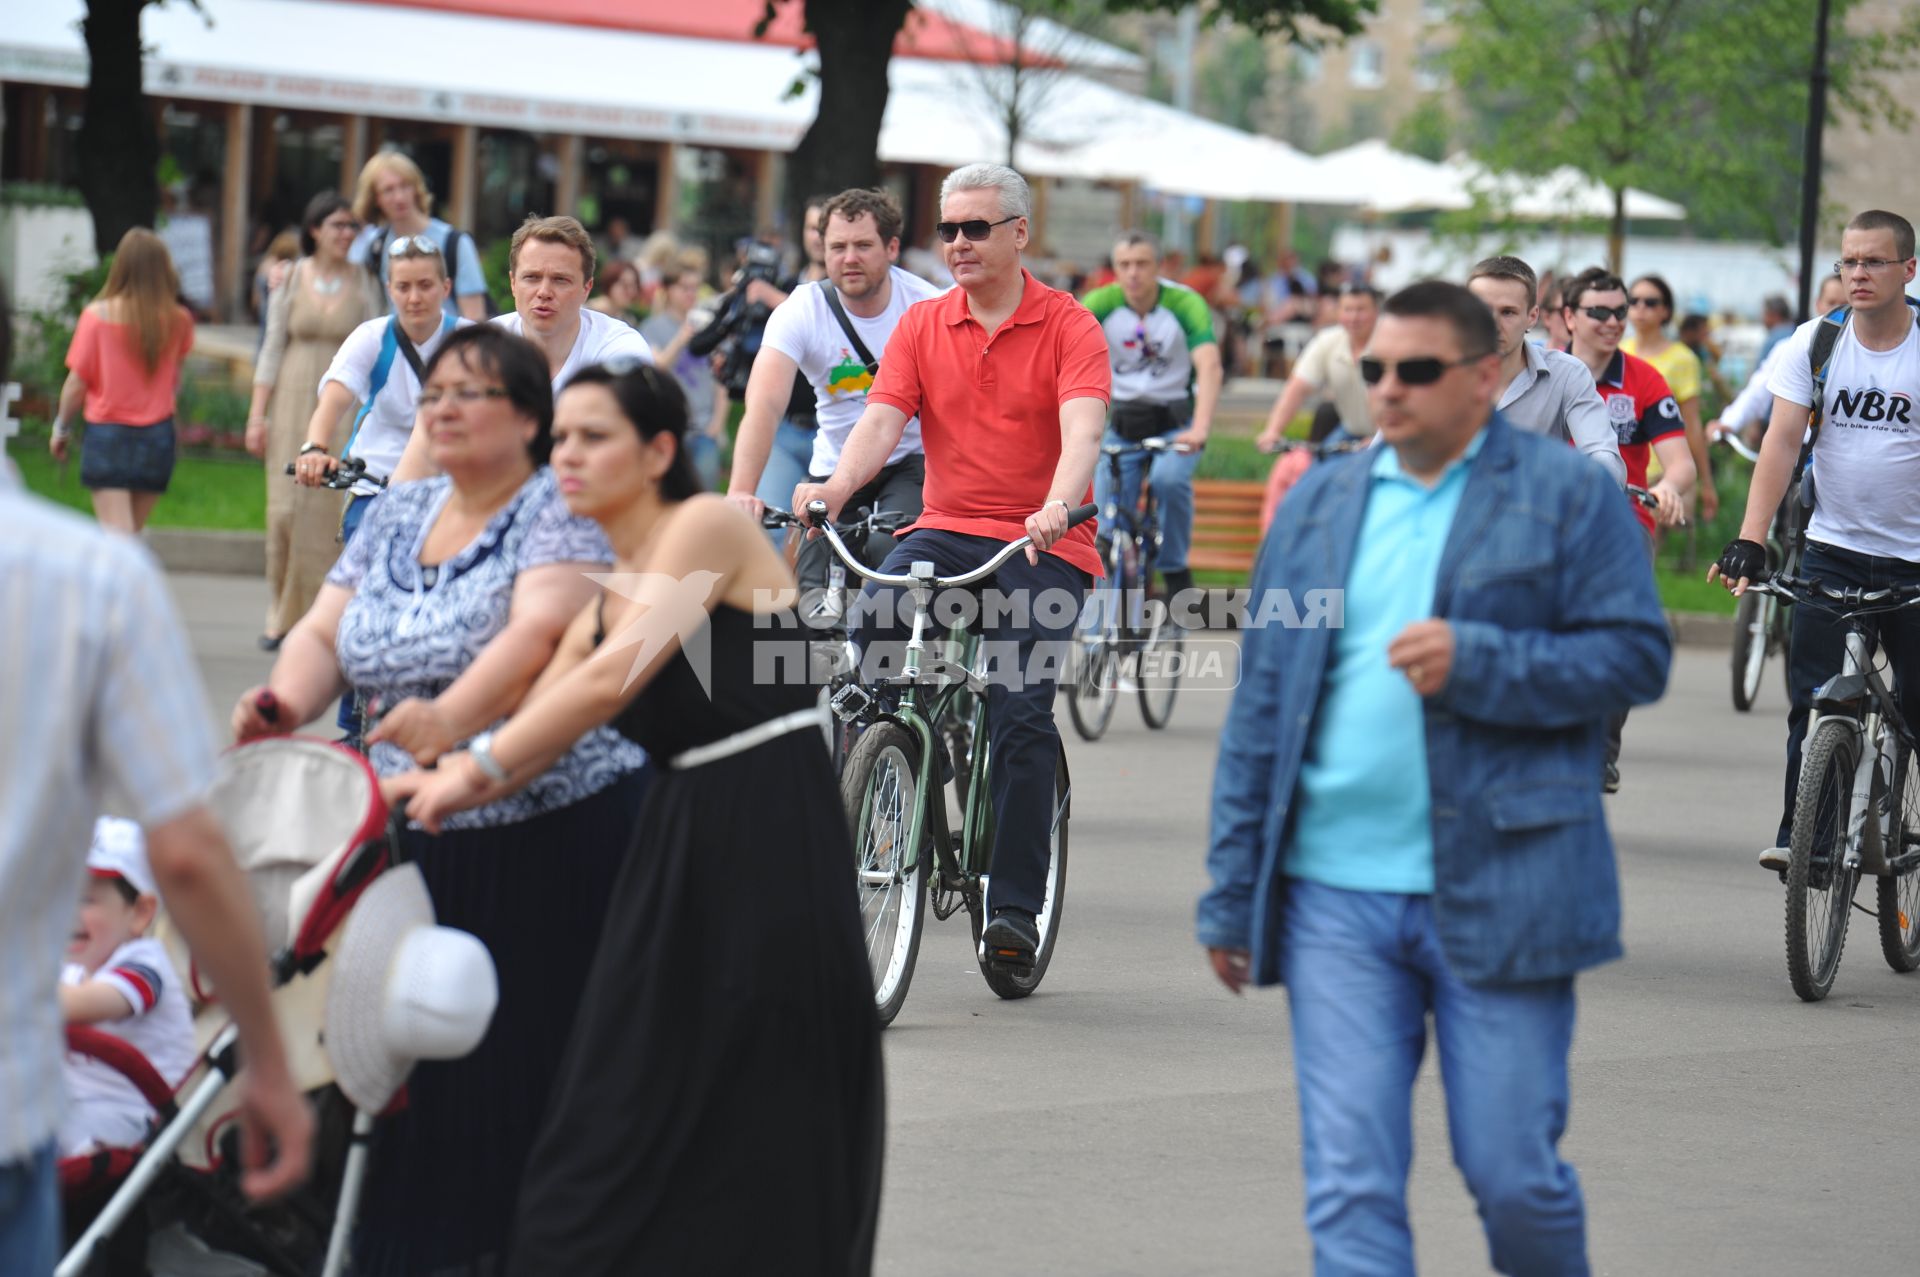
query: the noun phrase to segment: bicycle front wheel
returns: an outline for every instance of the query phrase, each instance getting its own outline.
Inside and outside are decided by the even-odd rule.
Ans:
[[[1796,994],[1804,1001],[1818,1001],[1829,993],[1839,966],[1858,874],[1845,866],[1854,775],[1858,759],[1857,723],[1847,718],[1820,721],[1803,754],[1790,841],[1790,860],[1787,876],[1785,932],[1789,979]]]
[[[842,799],[854,838],[858,894],[878,1017],[883,1027],[893,1020],[903,1004],[912,977],[924,921],[932,846],[924,827],[917,848],[908,849],[909,831],[920,803],[917,742],[907,729],[891,721],[868,727],[852,750],[841,780]]]
[[[1095,741],[1106,734],[1106,726],[1114,721],[1114,707],[1119,699],[1119,609],[1126,606],[1125,571],[1116,548],[1108,564],[1108,584],[1093,589],[1099,628],[1092,634],[1073,635],[1073,676],[1066,686],[1068,693],[1068,713],[1073,719],[1073,728],[1084,741]]]
[[[1910,973],[1920,968],[1920,870],[1910,870],[1877,880],[1877,913],[1883,956],[1894,972]],[[1896,748],[1896,766],[1885,800],[1885,854],[1889,861],[1920,846],[1920,758],[1902,742]]]
[[[979,943],[985,919],[984,893],[976,893],[969,901],[969,915],[976,958],[987,984],[1000,998],[1010,1000],[1028,997],[1039,985],[1046,972],[1056,943],[1063,909],[1068,849],[1068,825],[1070,810],[1070,782],[1063,752],[1056,766],[1056,798],[1048,844],[1048,858],[1042,907],[1035,919],[1039,942],[1031,969],[1019,970],[988,961]]]
[[[1183,632],[1173,619],[1169,601],[1163,595],[1152,602],[1136,656],[1136,679],[1140,709],[1145,724],[1151,729],[1163,729],[1169,722],[1182,671],[1183,651]]]
[[[1767,596],[1750,591],[1740,598],[1736,612],[1731,661],[1732,698],[1735,709],[1744,713],[1750,710],[1757,696],[1763,675],[1770,637],[1767,632],[1771,609],[1766,607]]]

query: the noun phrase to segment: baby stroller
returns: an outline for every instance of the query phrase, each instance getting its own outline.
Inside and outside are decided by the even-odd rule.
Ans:
[[[90,1029],[69,1030],[69,1049],[99,1060],[129,1079],[155,1109],[148,1136],[136,1149],[102,1149],[62,1160],[59,1173],[69,1212],[99,1208],[56,1269],[57,1277],[145,1273],[148,1234],[185,1230],[193,1246],[221,1257],[213,1271],[336,1277],[344,1268],[374,1119],[391,1103],[414,1059],[464,1056],[483,1037],[496,997],[494,970],[484,947],[470,935],[432,926],[432,908],[417,868],[396,864],[400,843],[373,773],[363,756],[331,743],[299,738],[268,738],[229,750],[211,800],[249,881],[272,959],[273,1004],[297,1084],[315,1100],[319,1116],[313,1177],[300,1193],[261,1209],[239,1193],[236,1107],[237,1035],[176,934],[159,931],[194,1004],[199,1062],[176,1089],[124,1040]],[[452,1006],[419,1005],[450,980],[461,986]]]

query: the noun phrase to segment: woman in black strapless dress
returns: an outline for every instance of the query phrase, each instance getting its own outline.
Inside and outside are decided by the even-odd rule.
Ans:
[[[509,1271],[516,1274],[844,1274],[870,1271],[885,1134],[880,1046],[852,877],[852,850],[803,659],[780,664],[767,646],[793,647],[791,575],[758,526],[723,500],[697,491],[683,454],[684,404],[673,381],[653,369],[579,374],[557,403],[552,464],[571,508],[602,523],[618,557],[609,599],[577,619],[549,670],[508,725],[418,782],[410,812],[427,824],[532,777],[588,727],[607,721],[648,750],[658,768],[613,899],[549,1111],[524,1179]]]

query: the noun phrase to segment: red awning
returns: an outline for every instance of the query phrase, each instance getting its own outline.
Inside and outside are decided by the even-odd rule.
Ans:
[[[699,5],[670,4],[655,0],[348,0],[359,2],[722,41],[754,41],[754,28],[765,12],[764,0],[705,0]],[[1012,60],[1013,43],[1009,39],[959,23],[927,8],[913,8],[895,44],[894,54],[925,59],[1006,64]],[[777,47],[808,48],[815,42],[803,28],[803,0],[784,0],[774,5],[774,18],[759,42]],[[1058,65],[1058,60],[1028,50],[1029,65]]]

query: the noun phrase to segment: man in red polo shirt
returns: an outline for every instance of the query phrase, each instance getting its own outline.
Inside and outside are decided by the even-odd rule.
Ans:
[[[1627,293],[1623,281],[1601,267],[1591,267],[1566,284],[1563,303],[1571,337],[1569,351],[1591,371],[1616,434],[1629,485],[1647,488],[1650,457],[1657,455],[1663,467],[1662,478],[1650,490],[1658,504],[1658,525],[1671,526],[1679,521],[1697,477],[1678,406],[1663,375],[1652,364],[1619,349],[1627,312]],[[1625,713],[1609,720],[1603,790],[1611,794],[1619,789],[1618,759]],[[1653,554],[1656,517],[1636,501],[1631,508],[1643,527],[1650,562]]]
[[[942,185],[939,234],[956,289],[908,309],[890,339],[864,411],[827,482],[797,487],[792,509],[823,499],[832,517],[884,465],[909,418],[919,416],[926,457],[923,513],[882,567],[900,574],[915,560],[931,560],[943,576],[977,568],[1006,541],[1028,534],[1036,547],[1006,564],[987,585],[1004,605],[983,608],[982,643],[1018,658],[990,681],[992,797],[998,818],[983,946],[1015,966],[1030,965],[1040,939],[1034,922],[1042,903],[1060,743],[1052,712],[1057,679],[1086,588],[1100,568],[1091,520],[1068,532],[1068,511],[1089,501],[1111,388],[1107,344],[1098,322],[1071,295],[1039,284],[1020,264],[1030,231],[1031,195],[1025,179],[1006,166],[975,163],[952,172]],[[869,584],[856,636],[869,660],[885,653],[875,645],[905,638],[898,598]]]

